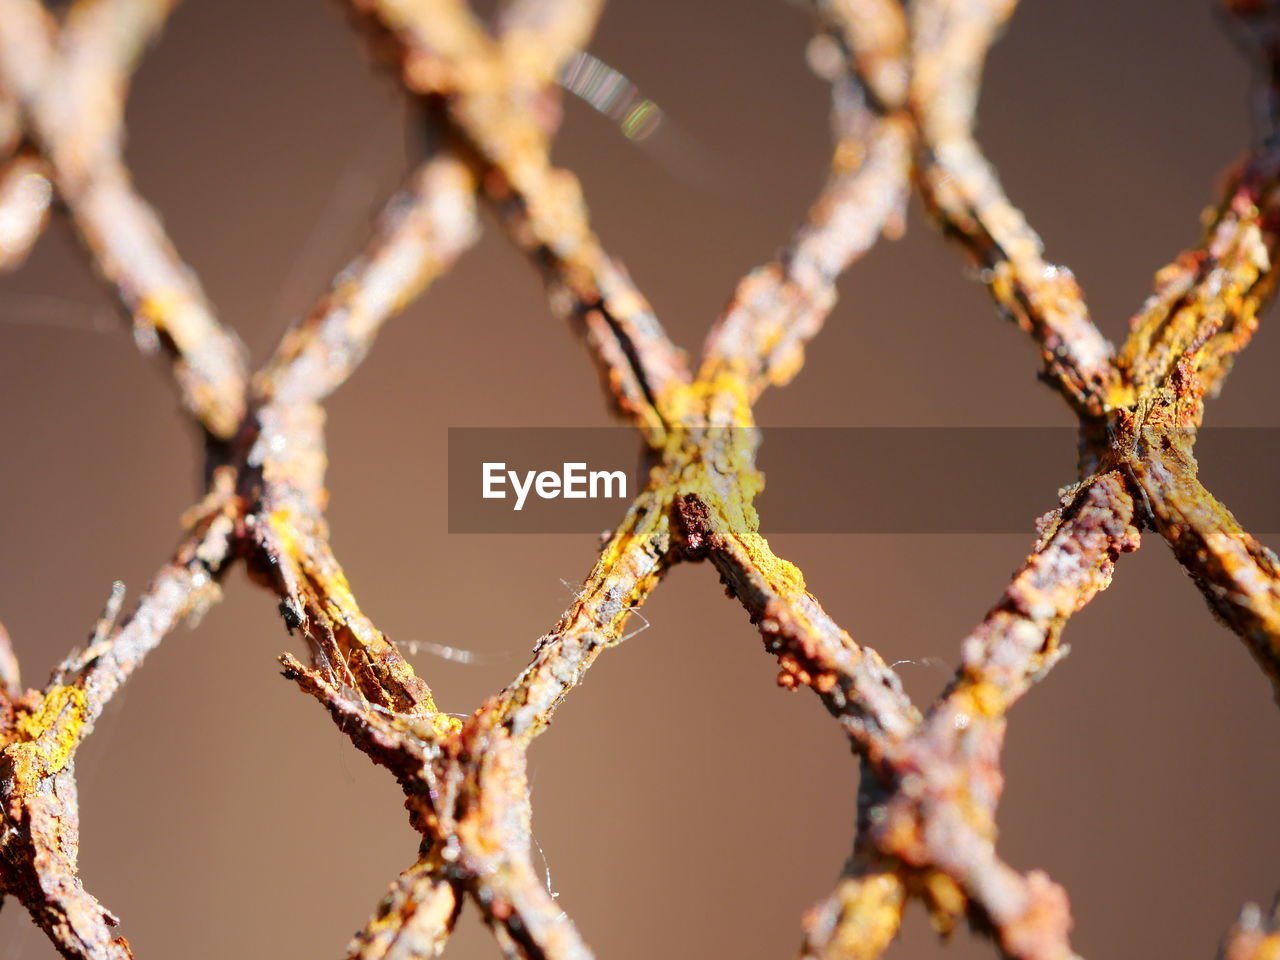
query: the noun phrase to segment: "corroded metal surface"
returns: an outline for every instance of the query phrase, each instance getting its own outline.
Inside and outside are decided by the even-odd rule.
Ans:
[[[1006,713],[1058,661],[1066,621],[1109,584],[1119,556],[1138,547],[1141,526],[1163,536],[1218,612],[1280,685],[1280,564],[1199,483],[1193,447],[1205,397],[1217,392],[1273,290],[1280,160],[1273,136],[1234,172],[1203,245],[1165,268],[1118,351],[1094,327],[1075,279],[1044,258],[1039,238],[1004,192],[972,133],[985,51],[1014,8],[1011,0],[813,0],[818,29],[811,61],[832,86],[834,148],[827,182],[779,259],[746,274],[710,334],[695,374],[625,270],[592,231],[578,181],[548,158],[558,110],[555,81],[564,63],[590,39],[600,4],[575,0],[508,0],[490,31],[461,0],[350,0],[441,142],[386,207],[366,247],[251,379],[235,334],[221,326],[151,211],[133,189],[121,158],[123,98],[130,69],[172,5],[164,0],[80,0],[58,21],[35,0],[0,0],[0,268],[19,265],[57,195],[125,309],[142,348],[166,350],[184,406],[210,439],[207,494],[184,518],[186,536],[126,617],[115,589],[86,649],[70,654],[44,689],[24,689],[7,636],[0,629],[0,890],[21,902],[66,958],[116,960],[132,956],[112,916],[79,882],[75,754],[107,702],[175,623],[218,600],[220,577],[238,560],[276,597],[287,628],[306,640],[307,661],[285,654],[284,674],[325,706],[343,733],[401,783],[421,848],[347,949],[352,960],[400,960],[437,954],[467,903],[479,910],[508,957],[590,958],[576,927],[546,890],[530,858],[529,745],[673,564],[710,561],[778,661],[782,687],[810,687],[848,736],[862,769],[855,848],[831,896],[805,916],[802,957],[871,960],[894,940],[906,901],[919,897],[944,931],[966,919],[1011,958],[1070,959],[1068,895],[1042,873],[1013,868],[996,851]],[[328,540],[323,401],[360,364],[381,326],[450,266],[477,236],[476,202],[490,203],[502,227],[544,274],[550,306],[582,333],[615,407],[637,427],[654,460],[648,483],[603,547],[583,587],[518,676],[464,720],[438,712],[427,684],[360,608]],[[1033,337],[1047,378],[1081,419],[1081,473],[1037,524],[1034,550],[964,645],[958,674],[927,710],[912,704],[892,668],[837,624],[759,533],[754,435],[749,428],[758,395],[793,378],[835,301],[835,279],[882,236],[899,233],[913,185],[940,226],[974,260],[1000,310]],[[1266,1],[1225,4],[1271,79],[1279,76],[1277,9]],[[1227,960],[1280,956],[1276,926],[1247,908],[1223,944]]]

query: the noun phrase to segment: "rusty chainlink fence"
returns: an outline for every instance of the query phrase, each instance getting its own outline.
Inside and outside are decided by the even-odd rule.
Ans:
[[[577,179],[549,162],[562,69],[589,42],[601,0],[505,0],[490,30],[462,0],[350,0],[351,14],[437,134],[437,145],[385,207],[368,244],[252,376],[235,333],[223,326],[132,181],[122,159],[122,107],[133,64],[169,14],[173,0],[78,0],[57,14],[36,0],[0,0],[0,261],[18,267],[57,199],[123,307],[141,350],[166,356],[186,410],[207,439],[207,491],[184,518],[185,537],[126,616],[118,586],[85,648],[71,652],[43,689],[24,688],[8,640],[0,630],[1,891],[22,904],[65,958],[116,960],[133,956],[111,913],[80,883],[74,756],[112,696],[174,625],[218,600],[218,582],[237,561],[277,599],[286,626],[306,642],[307,660],[284,654],[284,673],[325,707],[342,732],[401,784],[421,848],[347,949],[351,960],[435,956],[465,904],[480,912],[507,957],[568,959],[592,956],[532,863],[526,750],[597,657],[623,636],[628,619],[675,563],[710,561],[780,663],[779,684],[810,688],[845,732],[861,765],[857,840],[831,895],[803,918],[803,958],[876,958],[896,936],[906,901],[918,897],[944,931],[964,920],[1011,958],[1072,958],[1068,894],[1043,873],[1006,864],[995,847],[1006,711],[1058,660],[1064,623],[1108,584],[1120,555],[1138,548],[1140,528],[1164,538],[1226,626],[1239,635],[1273,683],[1280,684],[1280,565],[1197,480],[1194,433],[1272,292],[1280,234],[1280,6],[1268,0],[1226,0],[1227,19],[1258,63],[1261,141],[1233,171],[1200,245],[1164,267],[1119,349],[1098,333],[1070,271],[1046,261],[1039,238],[1006,196],[972,134],[985,52],[1016,6],[1012,0],[818,0],[810,64],[831,83],[834,145],[827,182],[779,260],[747,273],[712,329],[696,368],[670,341],[641,293],[592,232]],[[603,547],[583,588],[516,678],[464,720],[438,712],[427,685],[358,606],[327,536],[323,402],[363,359],[381,325],[448,268],[477,237],[477,203],[484,203],[543,275],[550,305],[582,335],[617,413],[637,427],[653,463],[647,484]],[[795,567],[770,552],[751,502],[763,485],[747,430],[760,393],[791,380],[835,300],[835,279],[883,235],[900,232],[913,189],[944,233],[974,262],[999,311],[1032,337],[1045,379],[1079,417],[1079,475],[1035,523],[1035,547],[983,621],[962,641],[960,669],[930,707],[914,706],[891,667],[829,619]],[[1280,925],[1249,906],[1223,941],[1227,960],[1280,957]]]

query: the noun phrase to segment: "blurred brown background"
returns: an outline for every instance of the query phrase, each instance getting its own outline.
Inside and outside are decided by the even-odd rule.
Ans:
[[[532,753],[536,833],[561,900],[601,957],[789,957],[802,911],[828,891],[850,844],[856,775],[843,738],[811,696],[785,694],[741,609],[723,598],[710,568],[679,568],[644,610],[653,627],[605,655]],[[84,879],[122,920],[139,958],[336,957],[416,849],[395,784],[349,746],[320,708],[279,677],[274,656],[291,645],[269,598],[236,573],[201,627],[173,635],[117,699],[80,756]],[[1073,653],[1013,712],[1001,849],[1015,866],[1044,868],[1073,894],[1077,947],[1085,956],[1208,956],[1244,901],[1268,901],[1280,883],[1280,721],[1264,681],[1238,641],[1217,625],[1164,546],[1151,536],[1106,592],[1068,628]],[[334,542],[366,611],[395,639],[443,642],[477,651],[478,666],[415,657],[446,710],[467,712],[514,673],[590,565],[593,537],[449,537],[445,532],[445,428],[450,425],[589,425],[609,422],[583,349],[548,315],[536,277],[492,229],[475,252],[386,331],[367,363],[330,403]],[[369,216],[406,168],[403,104],[394,81],[371,68],[336,3],[187,0],[144,65],[129,103],[130,157],[138,180],[222,313],[260,358],[364,238]],[[1247,144],[1246,71],[1204,0],[1028,2],[992,57],[979,134],[1056,261],[1074,268],[1106,333],[1119,338],[1158,266],[1192,243],[1220,172]],[[605,245],[624,259],[675,337],[694,348],[743,271],[772,257],[820,184],[827,155],[825,87],[803,65],[809,22],[803,9],[763,0],[616,0],[591,51],[632,78],[668,112],[669,125],[639,146],[581,104],[571,104],[557,156],[582,174]],[[141,360],[66,228],[58,223],[23,271],[0,282],[0,610],[33,682],[86,634],[115,577],[137,591],[174,545],[178,515],[196,495],[200,457],[162,370]],[[764,424],[1068,425],[1063,404],[1035,381],[1033,352],[918,215],[904,241],[880,247],[843,282],[843,299],[794,386],[768,394],[759,413]],[[776,536],[775,548],[805,569],[811,589],[853,634],[894,660],[956,661],[958,646],[1030,546],[1027,536]],[[1280,336],[1266,324],[1209,415],[1213,424],[1275,425]],[[0,912],[0,958],[34,960],[54,955],[19,907]],[[932,957],[941,948],[916,907],[892,957]],[[491,957],[496,950],[468,911],[449,955]],[[947,677],[936,664],[900,666],[914,694],[929,696]],[[989,956],[988,945],[959,936],[950,957]]]

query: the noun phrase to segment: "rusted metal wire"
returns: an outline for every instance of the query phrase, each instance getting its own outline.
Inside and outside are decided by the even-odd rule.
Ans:
[[[919,897],[944,931],[966,919],[1011,958],[1072,958],[1068,896],[1041,872],[1014,869],[995,850],[1006,713],[1061,657],[1060,635],[1071,615],[1109,585],[1118,557],[1139,547],[1139,527],[1155,529],[1280,689],[1280,564],[1198,482],[1193,448],[1205,397],[1217,393],[1274,288],[1280,155],[1269,137],[1234,174],[1203,246],[1166,267],[1119,351],[1096,330],[1071,273],[1044,260],[1039,238],[1004,193],[972,134],[982,61],[1014,0],[813,0],[820,45],[811,59],[832,85],[834,150],[827,182],[781,258],[746,275],[710,334],[695,376],[632,281],[592,231],[576,178],[549,162],[560,68],[589,41],[601,4],[576,0],[508,0],[490,31],[461,0],[350,0],[437,135],[438,146],[387,205],[366,247],[251,380],[235,335],[222,327],[130,180],[121,158],[123,97],[129,71],[173,4],[164,0],[78,0],[59,21],[35,0],[0,0],[0,268],[19,264],[57,193],[129,317],[142,348],[165,347],[184,406],[209,437],[208,492],[184,519],[184,540],[124,618],[117,587],[84,650],[70,654],[43,689],[24,689],[7,635],[0,628],[0,891],[19,900],[66,958],[118,960],[132,956],[111,915],[79,882],[75,754],[107,702],[176,623],[218,599],[218,581],[237,559],[278,598],[285,625],[306,641],[307,659],[283,655],[284,674],[321,702],[356,746],[398,778],[422,846],[346,951],[351,960],[400,960],[437,954],[467,901],[481,912],[506,956],[571,960],[592,956],[573,923],[548,892],[532,862],[527,748],[673,564],[710,561],[779,662],[781,686],[811,688],[849,737],[862,771],[855,846],[831,896],[805,917],[802,957],[874,959],[894,940],[906,901]],[[582,332],[616,408],[636,425],[655,461],[647,484],[603,548],[583,587],[517,677],[464,720],[438,711],[426,682],[361,610],[331,547],[325,517],[324,401],[362,361],[381,326],[450,266],[475,239],[477,199],[491,204],[508,236],[542,270],[551,307]],[[759,532],[752,404],[767,386],[787,383],[835,302],[835,280],[884,234],[897,234],[913,182],[939,226],[977,263],[997,305],[1035,340],[1046,377],[1081,418],[1082,473],[1038,523],[1035,547],[986,617],[963,642],[958,674],[926,711],[911,703],[892,667],[835,623]],[[1280,13],[1271,2],[1226,2],[1260,62],[1269,125],[1280,84]],[[1223,943],[1226,960],[1275,956],[1276,926],[1248,907]]]

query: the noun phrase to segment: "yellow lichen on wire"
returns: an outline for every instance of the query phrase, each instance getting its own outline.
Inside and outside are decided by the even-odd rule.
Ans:
[[[86,720],[87,706],[84,691],[77,686],[55,686],[42,696],[35,711],[20,714],[14,726],[14,734],[4,749],[4,754],[13,764],[13,777],[18,783],[29,787],[64,770],[70,763]]]

